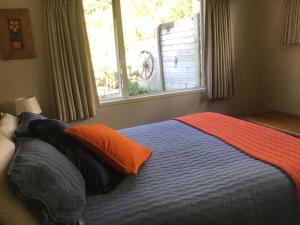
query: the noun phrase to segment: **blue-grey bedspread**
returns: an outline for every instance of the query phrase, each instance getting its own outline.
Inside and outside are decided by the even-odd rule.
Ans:
[[[126,129],[120,130],[122,134],[152,149],[153,154],[140,170],[137,176],[127,177],[112,194],[88,197],[85,219],[86,225],[297,225],[300,220],[295,188],[289,177],[279,169],[250,157],[233,147],[216,138],[175,120],[163,122]]]

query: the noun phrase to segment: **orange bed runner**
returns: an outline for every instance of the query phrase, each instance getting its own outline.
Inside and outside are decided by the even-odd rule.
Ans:
[[[252,157],[275,166],[281,169],[287,173],[293,181],[297,190],[298,201],[300,204],[300,139],[288,135],[265,127],[241,120],[227,116],[215,113],[199,113],[177,118],[175,119],[211,135],[212,135],[233,146]]]

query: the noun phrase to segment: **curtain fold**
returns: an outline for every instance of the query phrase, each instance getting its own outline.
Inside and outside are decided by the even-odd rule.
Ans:
[[[300,1],[298,0],[285,0],[284,4],[283,13],[283,20],[282,35],[281,40],[282,44],[287,45],[300,44]]]
[[[231,29],[230,6],[230,0],[206,0],[205,21],[204,56],[204,73],[206,76],[206,86],[208,99],[221,99],[228,98],[234,95],[234,84],[233,61],[233,49]]]
[[[82,0],[43,0],[43,6],[48,45],[48,49],[51,67],[51,75],[53,82],[57,112],[59,119],[66,121],[71,121],[89,118],[96,115],[99,102],[97,94],[96,86],[91,57],[84,16],[83,5]]]

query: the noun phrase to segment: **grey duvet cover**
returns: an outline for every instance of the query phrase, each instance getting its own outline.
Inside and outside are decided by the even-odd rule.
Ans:
[[[151,149],[153,153],[149,160],[143,165],[136,177],[128,177],[110,194],[89,197],[85,214],[85,225],[297,225],[300,220],[295,188],[289,177],[279,169],[250,157],[233,147],[216,138],[180,122],[172,120],[159,123],[120,130],[121,133]]]

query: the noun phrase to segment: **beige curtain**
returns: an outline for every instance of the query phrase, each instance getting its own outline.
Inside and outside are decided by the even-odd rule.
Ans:
[[[204,73],[206,76],[206,85],[208,98],[215,99],[219,99],[228,98],[234,95],[233,61],[233,49],[231,30],[230,7],[230,0],[206,0],[205,13],[205,23],[204,54]]]
[[[300,0],[285,0],[284,5],[284,10],[283,14],[284,14],[283,20],[282,37],[282,43],[286,45],[299,44],[300,44]]]
[[[45,24],[47,31],[48,48],[51,66],[51,72],[54,89],[54,94],[56,102],[58,117],[65,121],[72,121],[91,117],[96,115],[97,112],[98,100],[94,75],[92,65],[90,51],[85,24],[82,0],[43,0],[43,4],[45,19]]]

